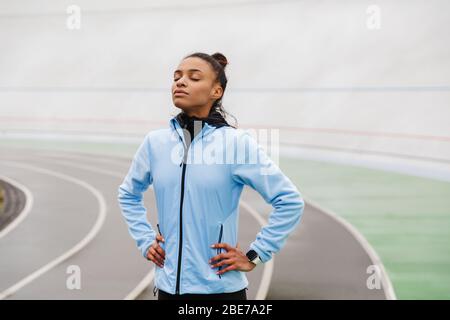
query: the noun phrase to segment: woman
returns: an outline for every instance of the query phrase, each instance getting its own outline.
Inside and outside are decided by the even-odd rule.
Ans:
[[[130,232],[143,256],[155,264],[155,287],[158,291],[158,299],[247,299],[246,292],[248,281],[245,273],[254,269],[258,264],[267,262],[282,248],[288,236],[300,221],[303,212],[304,202],[298,190],[256,142],[249,133],[229,125],[225,118],[226,114],[221,103],[227,82],[225,71],[227,60],[222,54],[195,53],[184,57],[174,74],[172,93],[173,104],[182,111],[170,120],[168,128],[149,132],[137,150],[127,175],[119,188],[118,199]],[[237,242],[239,210],[239,199],[244,185],[248,185],[260,193],[264,200],[274,206],[268,224],[261,229],[247,252],[242,251]],[[146,209],[142,203],[142,195],[153,184],[158,214],[158,231],[146,219]]]

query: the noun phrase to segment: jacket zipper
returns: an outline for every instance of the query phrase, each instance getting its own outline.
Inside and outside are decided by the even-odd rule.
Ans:
[[[186,166],[187,153],[190,146],[190,145],[186,148],[185,146],[184,149],[183,162],[179,164],[182,166],[181,191],[180,202],[180,220],[179,241],[178,263],[177,269],[176,288],[175,294],[179,294],[180,290],[180,276],[181,268],[182,246],[182,210],[184,198],[184,190]],[[180,140],[183,142],[183,141],[179,135]]]
[[[180,284],[180,270],[181,266],[182,246],[182,209],[184,197],[184,184],[186,167],[186,163],[183,163],[182,176],[181,188],[180,207],[180,222],[179,241],[179,245],[178,262],[177,273],[176,290],[176,294],[179,294]]]
[[[180,202],[180,223],[179,242],[178,263],[177,270],[176,287],[175,294],[179,294],[180,290],[180,278],[181,268],[182,246],[182,210],[184,198],[185,182],[186,163],[187,159],[188,151],[195,137],[190,138],[192,139],[188,147],[186,147],[180,135],[178,134],[180,140],[183,144],[184,148],[183,162],[179,164],[181,168],[182,165],[181,191]],[[201,132],[203,140],[203,127]],[[174,126],[175,131],[178,132]]]
[[[219,238],[218,243],[221,243],[223,231],[223,225],[221,222],[220,229]],[[221,248],[218,248],[217,250],[217,254],[220,254],[221,252]],[[219,272],[221,270],[222,266],[219,266],[218,268]],[[221,276],[219,273],[219,278],[221,278]]]

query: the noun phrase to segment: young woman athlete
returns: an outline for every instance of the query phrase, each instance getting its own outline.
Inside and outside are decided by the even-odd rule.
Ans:
[[[270,260],[284,245],[288,236],[300,222],[304,207],[304,202],[300,193],[291,181],[269,157],[249,133],[230,125],[225,119],[227,114],[222,105],[222,100],[227,83],[225,68],[228,62],[223,54],[217,53],[211,55],[197,52],[184,57],[173,74],[172,99],[175,106],[181,110],[177,115],[170,119],[168,128],[149,131],[135,154],[128,172],[118,190],[118,200],[129,231],[143,256],[155,264],[155,288],[158,292],[158,299],[247,299],[248,280],[245,273]],[[238,243],[239,199],[245,184],[254,189],[273,207],[267,225],[263,226],[247,250],[242,251]],[[151,184],[154,188],[158,219],[157,229],[148,222],[142,200],[143,194]]]

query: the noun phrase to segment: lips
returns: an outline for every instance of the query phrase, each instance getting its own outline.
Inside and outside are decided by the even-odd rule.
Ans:
[[[174,96],[187,95],[188,95],[188,93],[182,90],[175,90],[174,92]]]

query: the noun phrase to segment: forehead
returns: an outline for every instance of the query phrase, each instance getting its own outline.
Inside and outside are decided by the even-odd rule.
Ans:
[[[197,71],[201,73],[208,73],[212,71],[207,62],[200,58],[196,57],[190,57],[183,60],[182,60],[174,72],[186,72],[190,71],[192,72]]]

